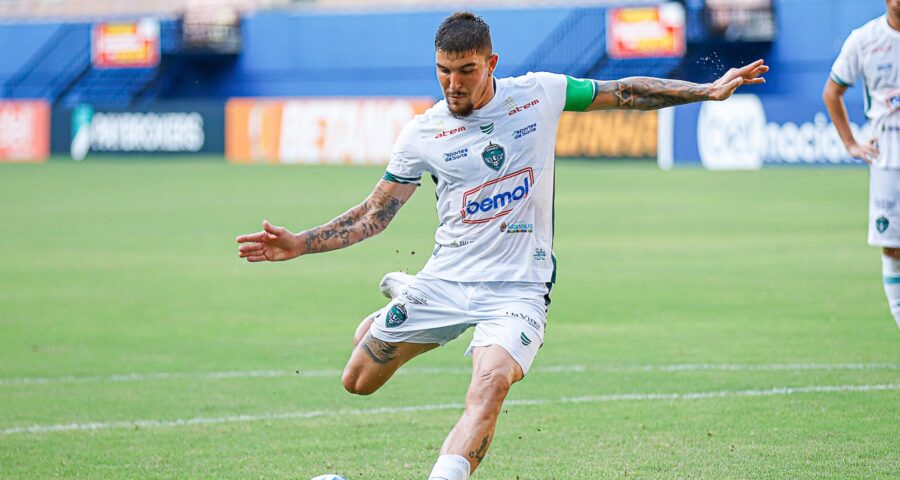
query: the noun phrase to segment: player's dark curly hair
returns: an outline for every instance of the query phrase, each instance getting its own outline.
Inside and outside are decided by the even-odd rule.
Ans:
[[[493,52],[489,26],[482,18],[470,12],[461,11],[451,15],[444,20],[438,29],[435,38],[435,46],[436,50],[447,53],[465,53],[473,51],[483,52],[489,55]]]

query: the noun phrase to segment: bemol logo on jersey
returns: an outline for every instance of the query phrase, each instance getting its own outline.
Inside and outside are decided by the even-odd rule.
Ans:
[[[470,224],[485,223],[509,213],[527,198],[534,183],[534,174],[531,166],[485,183],[464,193],[462,201],[461,215],[464,223]]]

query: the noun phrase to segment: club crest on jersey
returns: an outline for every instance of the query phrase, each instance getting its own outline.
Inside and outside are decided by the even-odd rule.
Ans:
[[[461,212],[463,223],[470,224],[484,223],[508,214],[528,197],[534,182],[534,174],[531,166],[485,183],[464,193],[462,201]]]
[[[492,143],[489,143],[482,152],[482,158],[486,166],[495,171],[499,171],[505,162],[505,149],[500,145]]]
[[[878,232],[882,234],[889,228],[889,221],[886,217],[882,216],[875,220],[875,225]]]
[[[389,310],[385,319],[385,325],[389,328],[399,327],[407,320],[408,316],[407,310],[404,303],[395,303]]]

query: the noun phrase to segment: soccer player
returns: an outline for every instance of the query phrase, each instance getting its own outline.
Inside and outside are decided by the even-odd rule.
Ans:
[[[824,86],[823,99],[841,139],[852,156],[863,160],[870,165],[870,190],[868,244],[882,247],[883,282],[891,313],[900,328],[900,204],[900,109],[900,0],[886,0],[887,13],[852,31],[845,42]],[[857,142],[850,128],[843,96],[848,87],[856,83],[862,75],[865,91],[865,113],[870,120],[874,137],[871,141],[861,144]]]
[[[469,327],[476,329],[467,353],[473,357],[473,371],[462,416],[446,438],[429,479],[464,480],[479,466],[493,438],[498,414],[511,386],[526,374],[543,342],[550,288],[555,279],[555,260],[552,252],[555,140],[561,112],[606,109],[656,109],[685,103],[728,98],[741,85],[763,83],[761,75],[769,69],[761,60],[728,72],[712,84],[640,77],[611,81],[580,79],[552,73],[531,73],[515,78],[494,78],[499,56],[493,52],[488,24],[470,12],[458,12],[445,19],[435,35],[436,73],[445,98],[408,123],[399,135],[386,171],[368,198],[329,223],[296,234],[263,221],[263,231],[238,237],[239,255],[251,262],[284,260],[346,247],[382,232],[419,185],[421,177],[427,174],[435,181],[439,219],[432,256],[416,276],[388,275],[381,286],[393,299],[361,323],[355,335],[356,346],[343,373],[343,384],[350,393],[365,395],[375,392],[407,361],[454,339]]]

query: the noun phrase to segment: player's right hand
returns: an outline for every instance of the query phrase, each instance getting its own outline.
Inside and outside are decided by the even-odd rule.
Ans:
[[[239,257],[247,259],[248,262],[275,261],[280,261],[292,259],[300,255],[301,249],[301,240],[295,235],[283,227],[274,226],[264,219],[263,224],[263,231],[239,236],[235,240],[241,244],[239,248]]]
[[[857,143],[849,146],[848,150],[852,157],[860,159],[871,165],[878,156],[879,152],[877,145],[877,139],[873,138],[868,144],[861,145]]]

